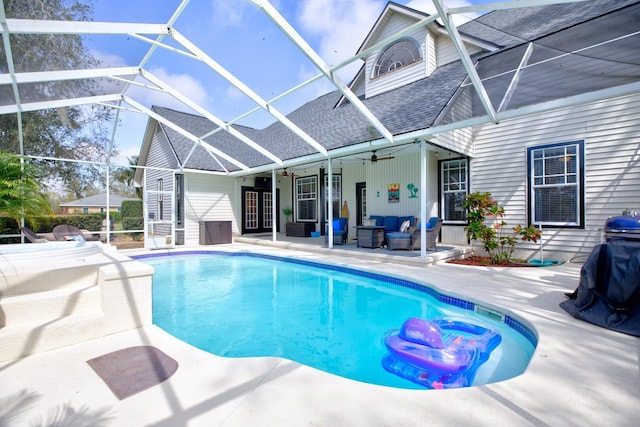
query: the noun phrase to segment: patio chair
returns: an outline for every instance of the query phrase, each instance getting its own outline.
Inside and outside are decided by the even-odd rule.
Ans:
[[[32,243],[45,243],[49,241],[47,239],[37,235],[35,232],[28,228],[22,226],[21,230],[22,234]]]
[[[339,245],[346,244],[348,235],[348,218],[335,218],[333,221],[333,245]],[[328,239],[328,237],[325,238]]]
[[[389,232],[385,234],[385,240],[388,250],[394,250],[398,249],[411,250],[412,248],[412,235],[411,230],[413,223],[412,219],[405,219],[400,225],[400,229],[397,231]]]
[[[65,224],[61,224],[54,227],[52,231],[54,236],[56,240],[61,241],[68,241],[72,240],[81,241],[85,241],[84,235],[80,229],[74,226]]]
[[[437,251],[437,241],[443,220],[437,217],[431,217],[426,225],[426,250],[433,250]],[[412,250],[421,248],[421,227],[412,227],[411,231],[412,235],[412,239],[411,246]]]

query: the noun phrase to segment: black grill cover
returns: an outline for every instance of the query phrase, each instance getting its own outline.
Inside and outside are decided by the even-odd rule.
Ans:
[[[576,318],[616,331],[640,337],[640,241],[620,240],[613,240],[607,243],[596,246],[581,269],[579,286],[574,292],[568,295],[569,299],[560,303],[561,307]]]

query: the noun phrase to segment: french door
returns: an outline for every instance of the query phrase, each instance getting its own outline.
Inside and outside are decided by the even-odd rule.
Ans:
[[[274,200],[272,192],[269,190],[250,187],[242,187],[242,234],[259,233],[272,232],[274,224],[278,224],[278,218],[273,218],[273,206]]]

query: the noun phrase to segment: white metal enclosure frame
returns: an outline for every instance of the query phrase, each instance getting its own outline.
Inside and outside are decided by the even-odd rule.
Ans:
[[[466,127],[499,122],[503,120],[640,92],[640,79],[593,90],[586,88],[580,92],[528,105],[509,107],[509,101],[524,77],[531,53],[529,48],[513,67],[509,85],[498,94],[488,88],[496,81],[494,76],[481,75],[478,65],[467,51],[460,34],[452,19],[454,15],[504,9],[531,7],[591,0],[543,0],[507,1],[460,8],[447,8],[445,0],[432,0],[437,12],[409,27],[418,28],[439,20],[453,44],[468,75],[467,87],[480,102],[483,112],[458,120],[444,121],[429,128],[395,136],[335,72],[341,68],[363,58],[367,53],[405,35],[406,29],[334,66],[329,66],[268,0],[247,0],[251,4],[261,10],[308,60],[318,70],[318,74],[267,101],[175,28],[176,23],[191,1],[183,0],[165,24],[33,20],[7,18],[1,1],[0,24],[2,28],[3,50],[8,72],[0,75],[0,85],[10,85],[14,100],[0,100],[0,114],[17,114],[19,126],[19,155],[27,157],[22,140],[22,112],[90,104],[106,105],[119,111],[130,111],[154,118],[192,141],[194,147],[203,147],[221,168],[220,174],[238,176],[269,171],[275,176],[276,169],[301,163],[323,160],[330,163],[332,158],[368,151],[372,146],[383,147],[410,141],[427,141],[436,134]],[[16,71],[11,47],[11,38],[30,34],[119,35],[133,38],[150,46],[143,57],[136,65],[92,69]],[[275,107],[276,101],[320,80],[327,80],[349,101],[380,136],[376,141],[329,150]],[[226,81],[254,103],[255,107],[233,119],[226,121],[184,95],[146,68],[150,60],[160,50],[199,62]],[[314,154],[295,159],[285,160],[236,128],[234,124],[257,111],[267,112],[312,149]],[[212,130],[204,135],[195,135],[154,112],[135,99],[131,92],[134,88],[165,93],[210,121]],[[112,83],[115,90],[98,93],[66,99],[49,99],[22,101],[21,85],[79,79],[103,79]],[[252,165],[206,143],[206,137],[222,130],[266,159],[266,164]],[[640,29],[635,29],[626,37],[637,37]],[[116,130],[115,125],[109,151],[113,148]],[[186,170],[183,162],[177,170]],[[114,163],[107,159],[107,168]],[[500,102],[491,101],[497,96]],[[614,41],[622,38],[616,34]]]

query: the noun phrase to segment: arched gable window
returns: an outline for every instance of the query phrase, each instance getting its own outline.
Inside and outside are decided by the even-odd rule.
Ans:
[[[377,59],[373,69],[372,77],[374,78],[385,74],[407,65],[411,64],[422,59],[422,57],[418,43],[413,38],[404,38],[395,42],[384,49]]]

